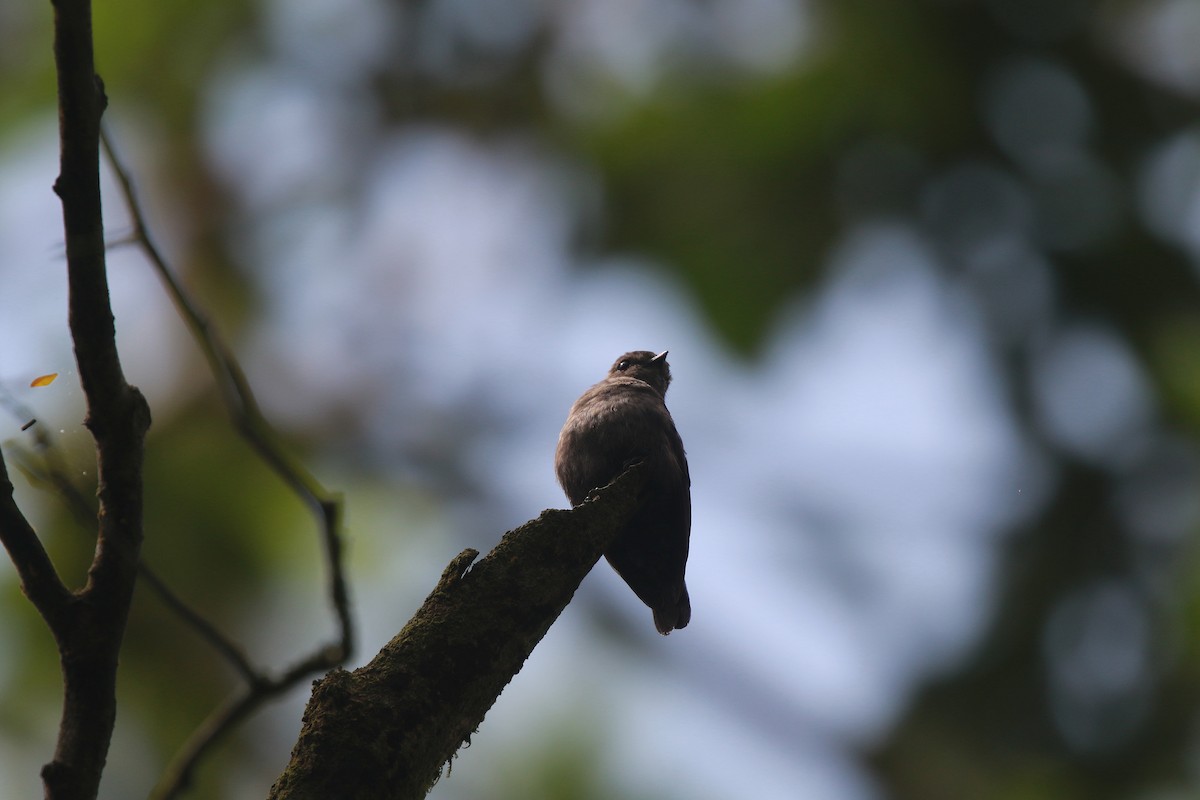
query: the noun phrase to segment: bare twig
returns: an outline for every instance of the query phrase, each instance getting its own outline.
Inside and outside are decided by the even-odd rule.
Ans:
[[[244,679],[253,684],[260,680],[259,674],[240,647],[220,631],[215,625],[181,599],[152,568],[143,562],[139,566],[139,574],[143,582],[151,588],[165,606],[179,617],[205,641],[222,655],[241,674]]]
[[[13,497],[14,488],[9,478],[4,456],[0,453],[0,538],[20,576],[22,590],[52,629],[64,626],[71,598],[71,594],[61,581],[34,530],[17,506]]]
[[[332,668],[331,661],[338,658],[338,653],[317,651],[308,658],[299,662],[277,678],[264,678],[251,682],[244,688],[234,693],[212,712],[193,732],[164,771],[157,786],[150,796],[154,800],[175,796],[190,784],[195,768],[207,753],[238,724],[264,703],[285,693],[306,677],[318,671],[325,671]]]
[[[342,664],[348,659],[354,647],[353,628],[342,554],[341,525],[342,497],[325,489],[311,473],[287,455],[261,409],[239,363],[213,325],[180,283],[150,234],[130,176],[116,154],[106,131],[100,137],[133,221],[133,230],[126,241],[137,243],[160,276],[175,307],[184,320],[207,361],[233,424],[262,460],[308,505],[316,520],[324,547],[328,573],[328,592],[339,629],[337,641],[320,648],[275,677],[253,669],[236,648],[219,648],[236,664],[248,683],[200,725],[169,766],[152,797],[161,800],[177,796],[189,783],[197,763],[211,747],[235,725],[266,702],[314,674]],[[210,641],[226,641],[221,636]]]

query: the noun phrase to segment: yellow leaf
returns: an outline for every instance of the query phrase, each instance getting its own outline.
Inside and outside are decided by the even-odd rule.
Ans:
[[[42,387],[51,384],[57,377],[59,373],[51,373],[49,374],[43,375],[36,378],[30,384],[31,387]]]

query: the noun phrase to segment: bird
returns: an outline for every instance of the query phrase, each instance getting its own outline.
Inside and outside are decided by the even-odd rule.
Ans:
[[[614,362],[606,377],[585,391],[572,406],[558,438],[554,467],[559,482],[573,506],[581,504],[593,490],[607,485],[633,463],[642,463],[647,474],[642,504],[604,554],[610,565],[652,611],[656,630],[663,635],[688,626],[692,609],[685,579],[691,524],[691,480],[683,443],[665,403],[665,395],[672,378],[665,351],[657,353],[641,350],[624,353]]]

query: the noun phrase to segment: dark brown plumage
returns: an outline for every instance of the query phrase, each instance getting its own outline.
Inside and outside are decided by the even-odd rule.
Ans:
[[[555,461],[557,477],[573,505],[581,504],[592,490],[609,484],[629,463],[644,462],[647,472],[644,503],[604,555],[612,566],[653,613],[656,630],[665,635],[688,624],[692,612],[685,581],[691,521],[690,478],[684,448],[664,399],[671,377],[665,351],[657,355],[647,350],[624,353],[613,365],[606,378],[588,389],[573,405],[559,437]]]

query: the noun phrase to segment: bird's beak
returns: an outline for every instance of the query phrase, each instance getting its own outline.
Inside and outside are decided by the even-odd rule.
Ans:
[[[652,363],[657,362],[664,359],[667,355],[669,351],[664,351],[654,356],[651,360]]]

